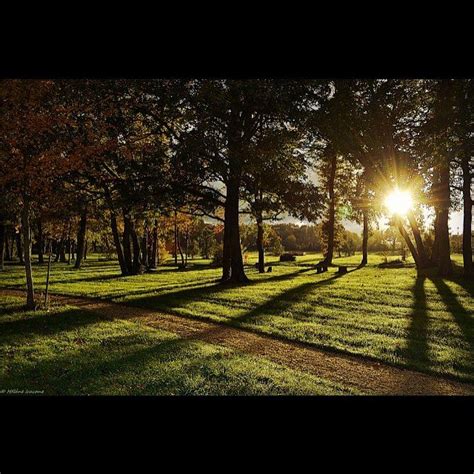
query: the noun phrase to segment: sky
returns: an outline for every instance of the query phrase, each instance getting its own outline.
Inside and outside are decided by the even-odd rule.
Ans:
[[[451,234],[462,234],[463,216],[462,210],[456,212],[452,212],[450,216],[449,225]],[[346,229],[358,233],[362,232],[362,226],[352,221],[343,220],[343,224]],[[292,223],[300,225],[304,224],[308,224],[308,222],[304,222],[293,218],[289,216],[283,219],[278,221],[278,223]],[[384,228],[384,221],[386,221],[386,218],[382,218],[379,223]]]
[[[449,226],[451,234],[462,234],[463,220],[463,212],[461,211],[450,212]],[[343,224],[346,229],[353,232],[362,233],[362,226],[352,221],[343,220]],[[308,224],[308,222],[301,221],[288,216],[280,221],[282,223],[292,223],[300,225],[304,224]],[[308,177],[317,185],[319,182],[319,177],[315,170],[312,169],[308,169]],[[388,218],[383,218],[378,221],[381,228],[385,228],[386,227],[385,223]],[[431,222],[433,218],[428,212],[424,212],[426,222]]]
[[[462,234],[463,226],[463,211],[450,211],[449,227],[451,235]],[[304,221],[282,214],[282,218],[274,222],[266,221],[271,224],[282,223],[291,223],[299,225],[308,224],[308,221]],[[347,230],[354,232],[361,233],[363,227],[355,222],[344,219],[342,223]],[[315,170],[309,168],[307,170],[309,179],[313,181],[317,185],[319,182],[319,178]],[[424,211],[425,222],[430,223],[433,221],[432,211]],[[383,217],[378,221],[379,227],[383,229],[387,227],[386,223],[388,218]],[[242,220],[246,223],[252,222],[252,219],[248,216],[244,216]],[[216,222],[213,218],[205,218],[205,222]],[[221,182],[217,187],[222,189],[223,185]],[[471,227],[471,229],[474,229],[474,220]]]

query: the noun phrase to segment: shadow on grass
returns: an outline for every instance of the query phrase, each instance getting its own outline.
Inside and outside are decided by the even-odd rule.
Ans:
[[[173,270],[180,272],[200,271],[207,270],[211,270],[219,268],[210,264],[205,263],[199,264],[192,264],[188,263],[188,265],[183,269],[178,262],[178,265],[168,263],[164,263],[159,265],[154,273],[158,272],[159,274],[160,269],[164,269]]]
[[[285,291],[263,304],[256,307],[240,316],[234,318],[230,318],[225,322],[221,323],[210,329],[195,333],[192,337],[198,339],[213,336],[217,336],[221,333],[226,331],[226,326],[234,326],[239,327],[255,323],[260,318],[273,313],[279,314],[283,310],[288,310],[294,304],[303,299],[310,293],[319,288],[335,283],[336,280],[344,276],[343,274],[335,274],[328,278],[314,282],[308,282]],[[170,313],[175,312],[171,309],[166,309]],[[347,273],[355,272],[356,268]],[[305,271],[301,269],[298,273]]]
[[[62,279],[62,278],[55,281],[54,278],[57,275],[53,275],[53,280],[51,281],[51,285],[58,284],[58,283],[63,284],[73,283],[88,282],[101,281],[118,280],[124,276],[120,274],[114,275],[106,275],[90,277],[78,278]]]
[[[344,276],[343,274],[338,274],[336,273],[328,278],[314,282],[308,282],[283,292],[262,305],[255,308],[241,316],[231,319],[235,323],[243,323],[255,321],[257,319],[262,315],[269,312],[279,312],[290,309],[294,304],[306,298],[308,294],[319,288],[330,285],[336,282],[336,280]],[[347,272],[350,273],[356,270],[356,269]]]
[[[468,349],[473,360],[474,360],[474,317],[473,313],[467,310],[459,301],[457,296],[442,278],[430,278],[433,283],[436,287],[445,305],[459,327],[463,335],[463,336],[469,347]],[[457,283],[462,285],[459,280],[455,280]]]
[[[260,279],[252,280],[248,283],[241,284],[239,283],[234,283],[221,284],[218,280],[214,280],[214,283],[206,286],[195,286],[164,294],[154,295],[129,301],[131,305],[154,309],[158,308],[164,310],[171,311],[170,307],[175,303],[185,300],[198,301],[207,298],[211,298],[219,294],[224,291],[235,288],[246,288],[268,282],[278,282],[287,280],[292,278],[299,274],[307,272],[312,270],[312,268],[305,268],[292,272]],[[113,299],[138,294],[125,292],[114,296]],[[148,293],[153,290],[151,289],[143,293]],[[158,292],[161,288],[157,288]]]
[[[463,288],[464,291],[474,298],[474,278],[467,278],[463,276],[464,269],[462,265],[460,265],[453,261],[454,277],[447,279],[453,282]]]
[[[85,313],[78,309],[71,309],[59,313],[55,312],[45,314],[40,316],[33,314],[24,318],[12,321],[0,322],[0,340],[16,338],[27,338],[33,336],[48,336],[56,334],[60,332],[75,329],[99,322],[104,320],[104,318],[90,313]],[[16,312],[20,311],[18,307],[14,311]]]
[[[335,274],[326,279],[315,282],[309,282],[283,292],[265,303],[235,318],[229,318],[226,322],[218,324],[215,327],[194,333],[190,338],[193,339],[209,339],[215,338],[219,339],[219,336],[227,331],[227,326],[242,327],[251,325],[257,322],[261,318],[269,315],[280,314],[283,310],[287,310],[292,307],[295,303],[307,297],[308,294],[319,288],[333,284],[345,274]],[[253,344],[246,347],[246,350],[252,352]],[[357,268],[348,272],[354,272]]]
[[[408,364],[413,365],[420,362],[424,365],[429,366],[428,348],[428,318],[426,302],[426,294],[424,286],[426,278],[425,276],[418,276],[412,289],[414,298],[410,323],[408,330],[406,347],[402,351],[402,356]]]
[[[245,394],[246,384],[239,383],[237,387],[229,386],[229,376],[224,369],[222,374],[213,370],[212,365],[235,356],[220,350],[210,354],[200,354],[195,341],[184,339],[174,339],[157,342],[135,335],[108,338],[102,341],[101,347],[89,347],[69,354],[39,361],[32,366],[28,364],[20,365],[10,370],[8,378],[4,378],[2,387],[8,388],[21,386],[30,389],[44,390],[45,394],[64,395],[117,393],[134,394],[190,395],[200,390],[206,394],[205,383],[212,383],[212,394],[229,393]]]
[[[428,340],[429,332],[428,324],[429,320],[427,308],[427,299],[425,291],[425,282],[429,280],[433,283],[447,310],[452,316],[454,321],[458,326],[462,335],[464,349],[468,352],[470,360],[474,360],[474,319],[471,313],[459,302],[458,297],[452,289],[447,285],[445,279],[435,276],[434,271],[417,277],[413,290],[414,300],[410,323],[408,330],[406,342],[406,347],[402,350],[401,355],[405,362],[410,366],[423,370],[432,371],[437,363],[436,360],[431,360],[429,354]],[[468,365],[453,358],[454,365],[458,364],[458,370],[462,372],[467,372],[471,370]],[[452,281],[463,286],[459,279],[453,277]]]
[[[33,365],[27,364],[21,364],[12,368],[4,379],[3,384],[26,386],[29,389],[37,389],[44,390],[46,394],[63,394],[100,393],[107,386],[107,376],[115,374],[124,378],[131,378],[130,372],[140,370],[147,360],[152,357],[161,358],[169,358],[175,356],[174,352],[179,351],[180,341],[165,341],[146,349],[135,350],[130,354],[122,355],[125,349],[129,351],[133,346],[134,336],[121,338],[120,344],[114,344],[112,339],[103,341],[105,347],[86,347],[85,351],[78,350],[69,355],[40,360]]]

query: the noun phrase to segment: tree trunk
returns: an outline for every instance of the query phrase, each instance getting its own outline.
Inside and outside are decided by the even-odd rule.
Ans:
[[[131,224],[130,217],[124,209],[123,214],[124,226],[122,242],[123,242],[123,250],[125,262],[127,269],[128,274],[131,274],[133,271],[133,266],[131,248],[131,239],[130,241],[131,233]]]
[[[47,278],[46,279],[45,294],[44,303],[47,308],[49,306],[48,295],[49,289],[49,285],[51,270],[51,258],[52,256],[51,241],[49,242],[48,255]]]
[[[223,249],[222,271],[222,275],[221,280],[223,282],[229,281],[231,277],[231,263],[232,259],[231,252],[231,241],[230,237],[231,233],[230,214],[230,211],[228,211],[229,204],[226,199],[224,221]]]
[[[436,265],[439,260],[439,233],[438,229],[439,221],[439,211],[436,207],[435,211],[434,228],[434,238],[432,251],[431,256],[431,262]]]
[[[244,268],[240,238],[239,219],[239,201],[240,173],[236,173],[234,177],[230,179],[227,185],[227,193],[225,209],[225,227],[224,250],[224,257],[226,257],[226,243],[227,245],[227,266],[229,258],[228,256],[230,253],[230,277],[226,271],[226,267],[224,264],[222,282],[245,283],[249,281],[245,273]]]
[[[10,229],[9,233],[8,230],[6,234],[5,260],[12,261],[15,259],[15,230],[14,226]]]
[[[178,243],[178,239],[177,220],[177,212],[175,209],[174,214],[174,262],[177,267],[178,262],[177,261]]]
[[[244,152],[242,145],[243,127],[242,119],[238,108],[231,108],[230,114],[230,118],[227,131],[228,139],[229,174],[226,180],[226,195],[224,225],[224,244],[223,255],[224,259],[223,266],[222,282],[245,283],[249,281],[245,274],[243,262],[240,238],[239,219],[239,206],[240,188],[242,173],[242,156]],[[231,93],[236,95],[234,96],[238,102],[238,91],[232,89]]]
[[[5,230],[6,226],[2,221],[0,224],[0,271],[4,271],[4,265],[5,245],[5,240],[6,235]]]
[[[414,215],[412,211],[408,211],[407,215],[415,240],[417,252],[419,259],[419,263],[421,268],[425,268],[429,266],[429,262],[428,258],[419,228]]]
[[[142,267],[140,256],[141,251],[140,246],[139,240],[136,231],[136,227],[135,223],[132,219],[130,222],[130,234],[132,242],[133,258],[132,271],[134,275],[141,273]]]
[[[448,224],[449,218],[450,197],[449,174],[449,163],[443,164],[440,173],[440,208],[437,232],[439,232],[439,245],[438,268],[438,274],[444,277],[452,275],[452,265],[450,257],[450,251],[449,228]]]
[[[17,253],[19,260],[20,264],[24,264],[23,252],[22,235],[23,231],[21,228],[21,232],[16,233],[15,237],[16,239]]]
[[[112,232],[115,246],[121,270],[122,275],[127,275],[128,271],[123,252],[122,247],[120,240],[117,223],[116,219],[116,215],[114,211],[111,211],[111,215],[110,219]]]
[[[70,265],[71,261],[71,222],[69,218],[68,225],[68,232],[67,239],[68,253],[67,264]]]
[[[84,257],[85,251],[85,241],[87,225],[87,206],[84,207],[81,213],[79,227],[77,237],[77,247],[76,258],[74,268],[78,269],[81,267],[82,261]]]
[[[65,249],[66,244],[65,235],[65,229],[63,224],[63,227],[61,237],[58,244],[57,251],[56,262],[60,261],[58,262],[64,263],[66,262]]]
[[[264,234],[263,220],[260,214],[257,218],[257,239],[258,261],[258,267],[259,273],[265,273],[265,267],[264,269],[265,264],[264,259],[265,259],[264,244],[263,242]]]
[[[59,262],[59,257],[61,249],[60,250],[61,244],[61,240],[55,240],[55,258],[54,262],[56,263]]]
[[[464,276],[470,279],[473,275],[472,242],[472,213],[473,201],[471,197],[471,171],[469,161],[470,157],[468,153],[464,153],[462,160],[463,184],[463,254]]]
[[[177,233],[177,237],[176,239],[177,245],[177,249],[179,252],[181,260],[180,268],[185,268],[186,266],[185,260],[184,257],[182,250],[179,233]]]
[[[415,247],[411,240],[409,235],[404,227],[403,223],[399,217],[395,217],[395,222],[411,253],[416,265],[417,269],[419,270],[423,267],[420,265],[420,261],[419,256]]]
[[[185,236],[185,265],[186,267],[188,262],[189,246],[189,231],[190,230],[186,229]]]
[[[157,256],[158,254],[158,223],[157,219],[155,219],[154,224],[152,242],[151,251],[150,268],[156,269],[158,262]]]
[[[368,233],[369,235],[368,226],[368,209],[364,208],[362,212],[363,212],[363,229],[362,250],[362,258],[361,265],[363,266],[367,265],[368,261]]]
[[[10,246],[9,241],[9,235],[8,228],[9,227],[5,226],[5,236],[4,259],[5,261],[9,261],[13,260],[13,246],[14,248],[13,241],[13,237],[12,239],[12,243]]]
[[[62,238],[60,242],[59,253],[59,261],[62,263],[66,263],[66,255],[65,251],[66,247],[66,242],[65,238]]]
[[[337,163],[337,155],[334,153],[331,159],[331,165],[330,174],[328,182],[329,202],[328,226],[327,229],[327,248],[326,255],[324,260],[327,266],[332,264],[334,249],[335,220],[335,193],[334,188],[336,171]]]
[[[38,221],[38,237],[37,241],[38,249],[38,262],[41,264],[45,263],[44,262],[44,251],[43,247],[44,245],[43,232],[42,225],[42,221],[41,217]]]
[[[141,250],[142,254],[142,262],[145,267],[145,268],[149,268],[149,262],[148,255],[149,257],[148,246],[149,243],[148,240],[149,231],[147,226],[145,222],[143,237],[142,238],[142,246]]]
[[[30,202],[25,197],[21,213],[24,254],[24,259],[27,288],[27,300],[26,307],[31,310],[35,308],[35,301],[31,259],[31,241],[30,214]]]

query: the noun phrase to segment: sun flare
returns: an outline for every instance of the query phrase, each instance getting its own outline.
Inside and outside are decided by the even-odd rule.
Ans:
[[[391,214],[402,216],[406,215],[408,211],[412,208],[413,204],[411,193],[408,191],[403,191],[396,189],[387,196],[385,200],[385,204],[388,210]]]

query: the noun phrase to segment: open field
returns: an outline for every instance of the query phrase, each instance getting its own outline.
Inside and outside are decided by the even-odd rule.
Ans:
[[[173,314],[216,321],[324,348],[367,357],[396,365],[474,383],[474,284],[461,279],[447,280],[429,275],[417,276],[414,267],[399,269],[378,269],[381,257],[372,255],[366,268],[357,268],[360,256],[336,259],[335,264],[352,265],[347,275],[338,276],[332,267],[328,273],[316,275],[312,265],[321,257],[315,254],[298,257],[295,263],[281,264],[273,263],[273,272],[260,275],[251,266],[247,270],[252,282],[245,286],[216,285],[221,270],[210,268],[204,260],[192,261],[189,269],[180,272],[171,266],[164,265],[157,272],[138,276],[120,277],[118,265],[114,262],[98,261],[97,255],[89,257],[83,269],[77,271],[64,264],[54,264],[50,289],[52,293],[102,298]],[[88,324],[84,331],[92,331],[79,338],[93,351],[83,351],[83,358],[91,363],[98,358],[125,358],[173,336],[129,322],[96,322],[98,330],[108,323],[111,337],[139,338],[132,345],[118,344],[113,353],[103,352],[94,335],[95,325]],[[255,373],[246,369],[253,359],[234,354],[231,358],[237,358],[243,373],[250,377],[247,382],[237,376],[237,386],[226,389],[226,393],[341,393],[345,387],[335,387],[324,381],[310,380],[299,388],[290,381],[292,375],[285,368],[283,379],[270,385],[270,392],[255,382],[260,366],[254,365]],[[19,361],[28,359],[23,350],[36,360],[58,362],[49,347],[66,346],[63,356],[75,361],[74,352],[84,348],[68,347],[71,332],[66,328],[56,332],[53,338],[20,345]],[[109,381],[91,379],[85,390],[107,393],[109,389],[118,393],[155,393],[158,386],[139,388],[147,385],[144,377],[130,392],[112,377]],[[189,344],[203,345],[199,350],[185,350],[176,355],[183,365],[201,351],[218,354],[210,358],[223,370],[230,359],[222,356],[223,348],[195,341]],[[11,328],[22,321],[46,320],[53,326],[44,314],[22,314],[2,297],[4,312],[1,322],[13,321]],[[23,267],[11,265],[0,276],[0,287],[24,288]],[[167,393],[192,393],[193,376],[184,371],[175,392],[171,388]],[[18,341],[27,342],[29,337],[13,331],[1,347],[18,347]],[[34,272],[38,291],[44,287],[45,266],[35,265]],[[27,373],[27,363],[18,362],[14,371],[19,378]],[[223,393],[217,380],[216,387],[208,385],[200,393]],[[82,316],[79,310],[59,308],[60,314]],[[261,359],[261,370],[272,371],[264,365],[271,363]],[[73,391],[79,387],[69,383],[68,387]],[[76,332],[73,320],[67,318]],[[242,388],[248,381],[248,392]]]

